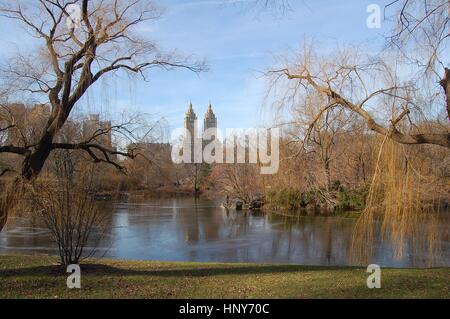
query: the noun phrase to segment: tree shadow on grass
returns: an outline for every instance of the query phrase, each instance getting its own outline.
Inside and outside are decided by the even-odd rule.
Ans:
[[[100,276],[145,276],[168,277],[200,277],[207,276],[230,275],[272,274],[317,271],[338,271],[344,269],[341,267],[301,266],[293,265],[269,265],[227,266],[220,265],[220,266],[203,267],[195,268],[194,264],[190,268],[188,264],[182,268],[177,269],[176,266],[167,265],[167,269],[133,269],[117,267],[101,264],[89,264],[81,264],[81,270],[83,275]],[[67,275],[65,268],[59,265],[51,265],[47,266],[36,266],[32,267],[0,270],[0,277],[29,276],[44,276]],[[357,269],[357,267],[352,268]]]

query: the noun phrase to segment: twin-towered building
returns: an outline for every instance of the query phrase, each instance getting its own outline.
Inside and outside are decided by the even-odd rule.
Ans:
[[[184,122],[184,128],[189,131],[192,138],[196,136],[198,131],[197,124],[198,119],[193,109],[192,103],[191,102],[185,115]],[[203,132],[209,129],[215,129],[217,133],[217,119],[212,109],[211,103],[209,103],[207,110],[204,117],[203,126]]]
[[[198,119],[195,113],[191,102],[185,115],[184,122],[184,127],[187,131],[185,135],[185,145],[190,143],[192,158],[194,153],[194,145],[198,143],[202,145],[202,149],[210,142],[217,137],[217,119],[212,109],[211,102],[208,106],[203,120],[202,135],[198,134],[198,129],[197,125]],[[203,138],[204,134],[208,131],[209,138]]]

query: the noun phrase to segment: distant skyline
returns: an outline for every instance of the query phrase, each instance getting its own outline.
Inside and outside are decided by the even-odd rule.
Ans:
[[[86,97],[79,102],[78,109],[87,112],[111,115],[124,110],[138,111],[165,118],[171,129],[182,127],[184,115],[191,101],[197,114],[204,115],[210,102],[218,119],[218,128],[246,128],[270,124],[270,111],[262,106],[266,88],[262,73],[275,63],[273,56],[299,48],[304,40],[317,41],[323,50],[332,50],[339,45],[360,45],[369,50],[378,50],[382,44],[382,33],[385,29],[368,29],[366,25],[368,15],[366,11],[368,4],[377,3],[382,9],[389,1],[342,0],[338,1],[290,1],[293,10],[281,16],[269,11],[247,10],[237,1],[228,4],[219,0],[199,0],[193,1],[163,0],[154,2],[166,11],[159,21],[147,22],[140,27],[140,32],[159,43],[162,48],[169,51],[175,49],[180,53],[208,61],[209,71],[196,74],[186,70],[165,71],[156,69],[148,74],[149,82],[144,82],[140,77],[130,78],[122,74],[118,77],[111,77],[95,85]],[[0,50],[0,59],[3,64],[17,49],[26,53],[37,41],[21,28],[13,25],[13,21],[2,18],[0,22],[0,36],[5,44]]]

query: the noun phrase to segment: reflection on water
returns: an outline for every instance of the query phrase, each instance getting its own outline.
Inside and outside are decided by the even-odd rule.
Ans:
[[[143,203],[133,203],[105,204],[105,209],[111,210],[108,231],[95,256],[125,259],[156,260],[277,263],[289,263],[313,265],[349,265],[349,250],[351,243],[351,234],[356,219],[335,217],[285,216],[277,214],[264,214],[227,211],[219,207],[217,202],[201,199],[181,198],[154,200]],[[49,233],[41,226],[35,218],[13,218],[0,234],[0,253],[25,252],[33,252],[57,254],[56,248],[50,239]],[[416,267],[425,266],[428,256],[426,251],[408,251],[408,245],[402,260],[395,260],[388,244],[381,241],[380,236],[376,236],[373,256],[370,262],[384,266],[403,267]],[[443,253],[438,260],[439,265],[450,266],[450,243],[447,231],[450,227],[449,218],[443,219],[440,225],[445,231],[440,239]]]

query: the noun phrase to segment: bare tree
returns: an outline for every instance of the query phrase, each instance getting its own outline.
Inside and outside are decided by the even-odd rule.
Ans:
[[[0,7],[0,15],[18,22],[32,32],[35,37],[42,41],[43,47],[39,47],[29,58],[20,55],[4,70],[9,77],[12,85],[16,90],[25,91],[47,97],[51,110],[42,129],[35,142],[19,146],[10,144],[0,146],[0,152],[16,153],[23,158],[21,176],[27,180],[32,180],[37,177],[50,153],[57,149],[75,149],[85,151],[96,161],[102,161],[115,165],[109,155],[134,156],[126,152],[120,152],[90,141],[78,143],[55,143],[56,136],[67,120],[75,105],[93,84],[106,75],[120,71],[140,74],[144,79],[148,70],[155,68],[186,68],[196,72],[202,70],[204,63],[191,63],[185,58],[173,53],[162,53],[155,43],[141,37],[136,31],[137,26],[150,20],[155,20],[160,16],[160,12],[151,1],[136,0],[129,2],[113,0],[105,1],[94,1],[84,0],[62,1],[39,0],[32,3],[23,1],[13,3],[5,1]],[[74,7],[79,9],[79,22],[72,11]],[[12,123],[1,130],[10,130]]]
[[[41,0],[37,1],[0,1],[0,16],[10,19],[24,27],[43,44],[25,56],[18,53],[15,57],[2,71],[5,80],[3,96],[10,96],[19,93],[27,93],[39,100],[44,100],[50,109],[43,113],[43,123],[30,133],[27,126],[20,128],[6,97],[0,101],[0,153],[17,155],[20,160],[19,179],[32,182],[40,173],[51,153],[56,150],[72,150],[83,151],[95,162],[105,162],[123,170],[123,166],[114,160],[117,156],[136,157],[133,152],[117,150],[98,142],[98,137],[107,132],[100,130],[82,141],[56,141],[57,137],[77,103],[95,83],[105,76],[119,72],[141,75],[145,81],[149,70],[156,68],[170,69],[183,68],[196,72],[204,69],[204,62],[191,62],[191,59],[178,55],[175,51],[163,53],[155,42],[142,37],[137,29],[140,25],[160,18],[161,12],[151,1],[137,0],[132,1],[100,0]],[[130,131],[125,123],[107,129],[116,131],[129,136]],[[3,208],[0,212],[0,231],[7,221],[7,212]],[[1,136],[18,136],[18,139],[1,139]],[[1,173],[9,172],[11,168],[4,168]],[[14,202],[10,197],[7,202]]]
[[[262,183],[258,172],[259,168],[257,164],[240,163],[242,164],[237,163],[233,164],[220,164],[214,165],[213,170],[209,179],[213,182],[215,186],[219,187],[222,193],[233,198],[239,199],[248,207],[253,200],[262,194]]]
[[[409,0],[393,0],[386,8],[387,13],[394,11],[393,18],[395,26],[388,38],[388,43],[391,47],[402,51],[403,54],[432,77],[437,77],[442,88],[445,94],[447,114],[450,120],[450,75],[448,53],[448,43],[450,39],[450,0],[429,0],[425,1]]]
[[[450,148],[450,135],[448,125],[450,118],[450,72],[448,68],[448,56],[446,50],[450,36],[449,29],[450,2],[446,0],[418,1],[409,0],[396,0],[386,7],[386,13],[395,12],[389,17],[394,19],[394,29],[388,38],[389,48],[394,48],[397,53],[397,63],[417,72],[406,79],[401,79],[399,70],[385,62],[392,53],[364,57],[358,52],[351,54],[344,52],[333,57],[316,55],[312,49],[307,47],[298,55],[289,61],[283,62],[279,69],[267,72],[275,82],[285,78],[293,84],[285,84],[285,94],[290,95],[318,93],[328,99],[328,104],[318,111],[313,124],[331,109],[340,107],[356,114],[365,121],[370,129],[380,134],[388,136],[395,141],[404,144],[433,144]],[[444,101],[447,119],[440,129],[421,129],[413,122],[430,122],[428,118],[438,107],[442,108],[442,101]],[[388,110],[388,116],[380,119],[379,109]],[[436,81],[442,86],[440,92],[434,88]],[[375,82],[383,82],[386,86],[376,86]],[[440,122],[439,115],[432,120]],[[431,76],[424,77],[422,71]],[[436,97],[442,98],[444,92],[443,99],[437,101]]]
[[[307,47],[294,61],[282,68],[268,72],[275,84],[285,87],[284,94],[291,95],[309,96],[313,94],[319,94],[327,99],[327,104],[322,106],[317,112],[315,118],[311,121],[311,125],[315,125],[330,110],[337,108],[343,108],[357,115],[364,120],[371,130],[380,134],[386,135],[395,141],[404,144],[433,144],[450,148],[450,135],[447,124],[443,124],[440,130],[432,130],[428,127],[422,127],[418,124],[424,124],[435,105],[421,105],[423,100],[422,92],[414,83],[402,81],[391,66],[384,59],[369,57],[362,59],[360,53],[349,50],[339,53],[334,57],[324,57],[316,55],[313,49]],[[405,125],[405,119],[411,125]],[[288,79],[288,83],[281,80]],[[439,122],[439,117],[434,120]]]
[[[296,101],[290,111],[289,116],[293,120],[288,122],[287,133],[292,143],[300,144],[299,149],[303,148],[306,156],[306,154],[314,155],[319,159],[321,168],[325,174],[325,189],[330,190],[332,182],[332,165],[338,158],[343,151],[342,147],[338,148],[337,145],[339,138],[350,131],[347,124],[352,115],[341,109],[329,109],[324,112],[323,116],[318,117],[317,115],[323,107],[327,106],[327,100],[320,95],[316,94],[315,95],[307,96]],[[317,171],[315,170],[316,175],[320,175]],[[315,185],[316,187],[323,186],[323,185]]]

